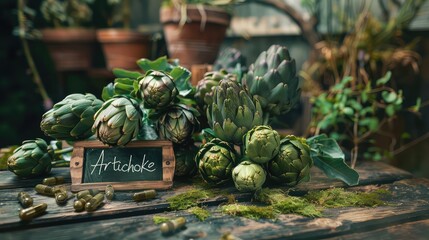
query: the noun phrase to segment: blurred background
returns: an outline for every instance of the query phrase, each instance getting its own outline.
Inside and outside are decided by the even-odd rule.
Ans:
[[[429,110],[426,105],[429,99],[429,1],[365,0],[360,1],[344,0],[297,1],[291,0],[267,1],[261,0],[227,4],[226,8],[232,17],[225,37],[221,34],[209,37],[213,39],[221,36],[221,45],[219,51],[232,47],[238,49],[246,59],[247,65],[254,63],[259,54],[274,44],[287,46],[297,65],[304,86],[301,106],[278,121],[277,128],[297,134],[309,136],[316,131],[310,119],[319,113],[312,108],[311,101],[342,79],[346,66],[363,64],[367,78],[375,81],[390,71],[392,75],[389,87],[402,91],[403,101],[401,109],[414,111],[398,111],[398,116],[388,122],[382,132],[386,133],[375,136],[370,143],[384,150],[384,156],[372,155],[372,160],[382,160],[421,176],[429,177]],[[52,105],[72,93],[91,93],[100,97],[103,86],[113,81],[112,67],[121,67],[132,70],[134,62],[139,58],[155,59],[165,55],[171,56],[163,26],[173,21],[181,21],[171,13],[160,14],[161,6],[177,1],[139,0],[95,0],[79,1],[33,0],[29,1],[1,0],[0,5],[0,108],[0,147],[4,148],[13,145],[19,145],[24,139],[45,138],[39,126],[42,116]],[[82,28],[92,30],[90,47],[83,51],[92,55],[78,55],[78,65],[59,62],[72,58],[78,47],[72,47],[72,54],[63,49],[58,50],[62,55],[51,53],[68,36],[56,35],[48,39],[50,28]],[[144,50],[127,50],[123,47],[117,47],[114,57],[108,57],[103,44],[114,42],[107,31],[103,36],[102,30],[107,28],[126,29],[141,35],[132,34],[127,41],[147,44]],[[116,56],[141,51],[143,56],[110,63]],[[204,64],[214,64],[210,62],[195,63],[185,62],[187,67]],[[85,37],[83,33],[77,33],[77,42],[82,42]],[[68,2],[67,9],[61,9],[57,2]],[[36,68],[39,78],[34,80]],[[42,83],[45,90],[41,89],[38,81]],[[120,65],[128,61],[132,65]],[[188,18],[192,20],[190,9]]]

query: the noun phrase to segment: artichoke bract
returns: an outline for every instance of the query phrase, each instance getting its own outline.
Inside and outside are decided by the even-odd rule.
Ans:
[[[213,92],[215,87],[218,86],[220,81],[225,78],[228,78],[232,80],[235,80],[235,76],[226,72],[226,70],[221,70],[219,71],[214,71],[205,73],[203,79],[199,81],[196,87],[195,98],[199,106],[203,109],[205,109],[204,105],[205,106],[212,104],[213,100]]]
[[[198,169],[202,177],[206,182],[210,184],[219,185],[227,182],[231,180],[231,174],[234,167],[237,161],[237,154],[233,146],[228,143],[217,138],[215,138],[203,145],[198,152],[196,156],[196,161],[198,165]]]
[[[271,161],[267,164],[267,168],[269,179],[277,183],[284,184],[289,186],[293,186],[297,184],[302,181],[308,181],[310,178],[310,170],[313,165],[313,161],[310,156],[310,148],[305,141],[305,139],[292,136],[288,136],[281,140],[280,145],[280,150],[278,155]]]
[[[32,140],[23,141],[22,145],[15,149],[12,155],[8,159],[7,164],[9,170],[15,174],[20,177],[26,178],[38,176],[46,174],[50,172],[52,167],[51,163],[53,160],[53,150],[43,139],[37,138],[38,139]]]
[[[92,128],[95,133],[96,131],[97,138],[104,143],[113,146],[123,146],[125,145],[137,136],[142,126],[142,112],[137,101],[131,98],[123,96],[117,96],[106,101],[94,116],[95,120]]]
[[[239,191],[244,192],[251,192],[259,190],[265,182],[266,178],[266,173],[264,169],[258,164],[246,160],[243,161],[233,169],[232,175],[235,186]]]
[[[176,161],[175,166],[175,170],[174,175],[180,177],[188,176],[192,176],[196,174],[197,170],[197,165],[195,161],[195,157],[197,152],[198,152],[198,147],[196,147],[193,143],[186,146],[176,145],[174,145],[174,152]]]
[[[172,105],[159,117],[157,125],[158,131],[161,137],[162,138],[167,139],[177,144],[187,143],[186,142],[191,139],[192,135],[199,127],[199,123],[196,117],[199,113],[194,109],[182,104],[176,104]]]
[[[216,71],[218,70],[225,69],[227,72],[232,73],[238,70],[241,72],[245,72],[247,70],[246,67],[246,60],[244,56],[242,55],[240,51],[234,48],[226,48],[220,52],[218,57],[213,65],[213,69]]]
[[[41,130],[47,135],[58,140],[74,141],[86,139],[93,135],[91,128],[94,122],[94,114],[99,110],[103,103],[102,101],[98,99],[92,94],[72,94],[69,95],[61,101],[55,104],[52,109],[43,114],[41,123],[40,124]]]
[[[172,78],[169,74],[163,72],[157,71],[148,71],[146,75],[140,80],[139,85],[141,96],[143,100],[145,108],[156,109],[161,109],[166,107],[173,103],[175,99],[178,94],[178,91]]]
[[[263,164],[269,161],[275,157],[279,153],[280,140],[280,136],[277,131],[273,130],[270,126],[262,125],[261,126],[257,126],[247,132],[244,138],[245,155],[253,162]]]
[[[253,101],[251,97],[248,94],[236,81],[228,79],[223,79],[215,89],[213,97],[213,103],[207,107],[207,116],[208,122],[217,137],[225,141],[238,145],[242,145],[242,139],[245,133],[255,126],[262,125],[264,120],[263,113],[261,106],[258,100]]]
[[[259,100],[264,111],[274,116],[283,114],[291,110],[299,100],[301,91],[300,86],[299,79],[296,75],[296,67],[295,60],[291,58],[287,48],[277,45],[273,45],[268,50],[261,53],[255,62],[250,66],[247,74],[242,81],[243,86],[249,91],[251,95]]]

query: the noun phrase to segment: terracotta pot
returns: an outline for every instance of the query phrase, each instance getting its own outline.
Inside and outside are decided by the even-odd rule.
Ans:
[[[87,29],[72,28],[70,29],[65,28],[63,29],[42,29],[42,39],[46,44],[56,68],[57,71],[64,71],[85,70],[91,67],[92,60],[93,46],[95,44],[96,36],[95,30]]]
[[[204,6],[205,19],[204,28],[201,28],[202,15],[195,5],[187,5],[187,23],[182,27],[178,26],[181,17],[180,10],[170,7],[162,7],[160,11],[160,20],[163,25],[164,32],[170,57],[179,59],[181,65],[189,68],[195,64],[212,64],[216,58],[221,44],[224,38],[231,19],[231,15],[222,9]]]
[[[138,68],[136,61],[141,58],[149,58],[150,52],[150,37],[142,33],[135,32],[127,30],[115,29],[105,29],[97,31],[97,36],[98,40],[102,45],[103,51],[105,56],[107,68],[111,69],[113,68],[136,69]]]

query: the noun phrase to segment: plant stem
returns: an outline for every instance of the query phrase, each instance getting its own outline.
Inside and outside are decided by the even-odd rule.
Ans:
[[[59,155],[69,153],[73,151],[73,147],[69,147],[67,148],[56,150],[54,152],[55,155]]]
[[[63,160],[58,160],[60,161],[55,161],[51,162],[52,166],[55,167],[64,166],[68,166],[70,162],[71,161]]]
[[[25,38],[25,18],[23,10],[25,5],[23,0],[18,0],[18,19],[20,31],[19,37],[20,37],[24,52],[26,59],[33,76],[33,80],[36,85],[43,100],[45,110],[51,109],[53,104],[52,101],[48,95],[42,82],[38,71],[36,67],[29,48],[27,40]]]

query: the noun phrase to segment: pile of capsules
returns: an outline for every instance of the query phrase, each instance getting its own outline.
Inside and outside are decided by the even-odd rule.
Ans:
[[[60,177],[53,177],[45,178],[42,183],[35,186],[35,191],[39,194],[46,196],[55,197],[56,203],[59,205],[65,205],[69,199],[76,197],[77,198],[74,202],[73,206],[76,212],[80,212],[85,210],[89,212],[94,211],[98,208],[105,202],[110,202],[114,197],[114,188],[110,185],[106,186],[104,193],[94,189],[85,190],[81,191],[76,194],[69,194],[64,186],[56,186],[64,183],[64,177],[58,176]],[[20,211],[19,216],[22,221],[29,221],[45,213],[48,205],[45,203],[38,204],[33,206],[33,199],[27,192],[20,192],[18,195],[18,200],[23,207]],[[137,202],[155,198],[157,194],[155,190],[146,190],[132,194],[132,199]]]

